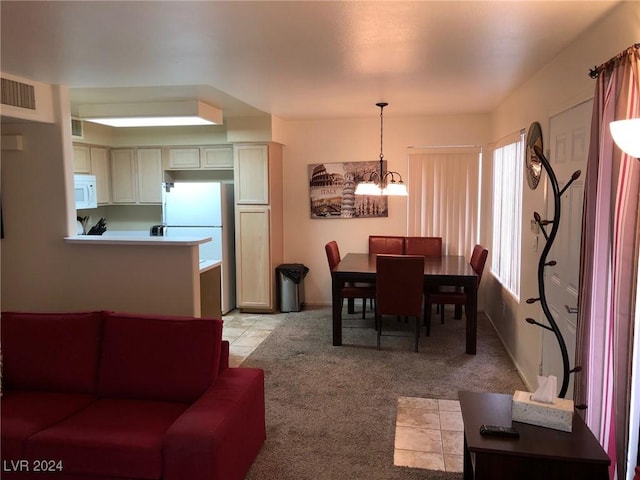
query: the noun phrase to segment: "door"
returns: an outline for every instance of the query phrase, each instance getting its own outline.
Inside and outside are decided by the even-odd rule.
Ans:
[[[545,290],[549,308],[562,334],[567,347],[570,369],[575,367],[576,324],[577,319],[578,289],[584,181],[589,146],[590,128],[593,101],[589,100],[550,118],[550,127],[548,157],[557,179],[561,191],[574,172],[579,169],[582,173],[562,196],[560,221],[556,237],[546,261],[556,260],[557,265],[545,268]],[[545,330],[543,336],[543,372],[544,376],[555,375],[558,379],[558,393],[563,379],[563,367],[561,355],[557,340],[553,332]],[[554,210],[551,185],[547,182],[547,218],[553,218]],[[573,399],[573,375],[570,375],[566,398]],[[550,232],[550,225],[546,231]]]

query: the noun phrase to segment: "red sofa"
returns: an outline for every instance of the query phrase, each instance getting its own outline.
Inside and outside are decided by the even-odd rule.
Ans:
[[[1,478],[6,479],[56,478],[80,480],[151,479],[178,480],[231,480],[244,478],[265,440],[264,372],[260,369],[228,368],[228,342],[222,342],[222,320],[98,312],[56,314],[6,312],[0,319],[3,362],[1,409]]]

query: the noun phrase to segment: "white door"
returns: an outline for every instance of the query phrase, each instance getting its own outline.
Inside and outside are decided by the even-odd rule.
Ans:
[[[545,289],[548,306],[563,336],[567,347],[570,369],[575,367],[576,324],[577,316],[579,271],[584,183],[589,146],[590,128],[593,101],[589,100],[550,118],[550,131],[547,150],[550,163],[555,173],[561,192],[575,171],[580,170],[582,175],[563,193],[561,201],[561,215],[557,235],[548,256],[547,261],[555,260],[558,265],[545,268]],[[555,375],[558,379],[558,393],[560,393],[563,379],[563,367],[562,358],[558,342],[553,332],[545,330],[543,338],[543,372],[544,376]],[[553,193],[550,182],[546,181],[547,195],[547,219],[552,219],[554,214],[554,204]],[[568,388],[565,398],[569,399],[573,398],[573,373],[569,378]],[[543,181],[547,180],[547,174],[543,174]],[[546,231],[551,232],[551,224]]]

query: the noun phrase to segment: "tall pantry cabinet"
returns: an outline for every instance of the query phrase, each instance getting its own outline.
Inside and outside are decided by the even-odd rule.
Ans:
[[[266,144],[234,144],[234,168],[236,231],[236,263],[237,297],[238,308],[242,311],[251,312],[273,312],[277,309],[275,268],[283,262],[283,214],[282,145],[274,143]]]

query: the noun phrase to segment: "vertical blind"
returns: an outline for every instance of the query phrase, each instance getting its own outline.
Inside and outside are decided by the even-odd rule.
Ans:
[[[493,202],[492,217],[493,223],[492,254],[491,270],[498,280],[514,295],[519,299],[520,287],[521,229],[522,195],[524,152],[524,142],[525,132],[520,132],[518,140],[497,148],[493,152]]]
[[[443,147],[439,148],[412,149],[409,154],[409,187],[410,195],[408,209],[408,235],[413,236],[437,236],[443,238],[443,254],[470,256],[474,246],[478,241],[479,205],[480,161],[481,147]]]

